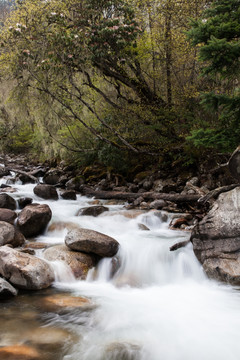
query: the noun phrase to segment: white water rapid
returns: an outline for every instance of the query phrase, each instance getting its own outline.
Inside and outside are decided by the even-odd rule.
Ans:
[[[78,196],[77,201],[47,201],[37,198],[33,193],[33,185],[24,185],[17,184],[18,193],[9,194],[15,198],[29,196],[39,203],[46,203],[51,207],[53,214],[52,223],[61,221],[77,223],[82,227],[92,229],[111,236],[121,244],[118,256],[120,266],[115,275],[111,278],[111,259],[103,259],[96,269],[91,270],[86,281],[76,281],[70,272],[59,263],[54,265],[57,276],[54,286],[56,290],[91,299],[94,305],[91,309],[78,309],[61,314],[48,313],[44,315],[45,325],[65,328],[77,334],[78,339],[60,359],[67,360],[240,360],[239,330],[240,326],[240,293],[238,289],[207,279],[193,253],[191,245],[173,252],[168,251],[170,246],[189,237],[188,233],[168,230],[168,221],[163,222],[160,212],[149,212],[140,214],[135,217],[134,212],[124,210],[122,205],[109,205],[109,211],[96,218],[88,216],[75,216],[80,207],[89,206],[90,199]],[[64,243],[66,229],[48,232],[38,237],[37,241],[53,244]],[[146,225],[150,230],[144,231],[139,229],[138,223]],[[50,360],[55,360],[53,354]]]

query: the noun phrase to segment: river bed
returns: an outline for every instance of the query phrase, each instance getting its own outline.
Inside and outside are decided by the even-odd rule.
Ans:
[[[121,244],[118,256],[120,267],[112,278],[111,273],[111,259],[103,259],[96,269],[90,271],[86,281],[77,281],[68,269],[60,263],[53,263],[57,280],[51,289],[29,293],[21,292],[18,297],[0,303],[0,346],[27,345],[33,346],[41,355],[44,360],[202,360],[239,360],[240,348],[239,336],[240,320],[240,292],[236,288],[207,279],[192,250],[191,244],[174,252],[169,252],[169,247],[175,243],[189,238],[189,233],[170,230],[168,226],[171,217],[158,211],[143,212],[125,211],[124,204],[110,205],[102,201],[110,210],[98,217],[84,216],[76,216],[77,210],[90,204],[92,200],[78,195],[77,201],[69,201],[65,200],[51,201],[42,200],[33,194],[33,185],[15,184],[18,192],[11,194],[15,199],[28,196],[33,197],[35,202],[48,204],[52,210],[53,216],[50,224],[61,222],[69,222],[77,224],[84,228],[92,229],[113,237]],[[35,240],[50,245],[63,244],[67,230],[63,228],[45,232]],[[85,299],[89,301],[86,305],[80,307],[69,304],[64,307],[48,307],[45,301],[52,297],[59,297],[71,299]],[[140,223],[148,227],[150,231],[144,231],[139,228]],[[37,255],[42,257],[42,250],[37,250]]]

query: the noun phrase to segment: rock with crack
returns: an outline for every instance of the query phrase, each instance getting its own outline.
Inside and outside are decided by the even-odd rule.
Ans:
[[[191,240],[193,244],[193,250],[198,259],[203,265],[205,271],[209,277],[213,278],[233,284],[240,285],[240,229],[239,225],[240,209],[240,188],[235,188],[234,190],[221,194],[207,215],[194,228],[191,235]]]

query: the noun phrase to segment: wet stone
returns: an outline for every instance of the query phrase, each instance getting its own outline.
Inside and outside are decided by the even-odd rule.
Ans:
[[[76,297],[69,294],[55,294],[41,299],[41,305],[40,303],[41,308],[47,311],[53,312],[57,312],[66,308],[78,308],[87,309],[93,306],[93,304],[89,299],[82,297]]]
[[[42,360],[42,358],[39,352],[34,348],[26,345],[22,345],[16,344],[17,345],[7,346],[0,348],[0,359],[3,360]]]
[[[94,206],[83,208],[78,211],[77,216],[92,216],[96,217],[103,213],[104,212],[109,211],[109,209],[107,207],[99,205],[100,206],[96,205],[97,206]]]

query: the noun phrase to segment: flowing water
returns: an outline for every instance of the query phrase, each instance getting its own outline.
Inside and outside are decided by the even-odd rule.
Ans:
[[[33,345],[42,351],[42,359],[55,360],[226,360],[239,360],[240,352],[239,330],[240,326],[240,292],[235,288],[207,279],[193,253],[191,245],[173,252],[168,251],[170,246],[189,237],[188,233],[169,230],[168,225],[170,219],[157,210],[143,213],[126,212],[122,205],[107,205],[110,211],[103,214],[96,218],[89,216],[76,216],[77,211],[84,206],[89,206],[90,199],[78,196],[77,201],[44,201],[33,195],[33,185],[17,185],[18,192],[10,195],[16,197],[30,196],[40,203],[46,203],[52,208],[53,216],[51,223],[64,222],[76,223],[82,227],[98,231],[111,236],[120,242],[120,249],[117,257],[118,267],[112,277],[112,259],[103,259],[96,269],[91,270],[86,281],[76,281],[69,270],[60,262],[53,263],[56,275],[56,280],[52,289],[27,294],[21,293],[17,298],[6,301],[0,305],[1,324],[0,329],[0,347],[15,344],[28,344]],[[90,304],[82,307],[67,307],[61,310],[46,307],[45,300],[51,296],[68,296],[72,299],[85,298],[90,300]],[[36,239],[39,242],[53,245],[63,243],[67,230],[63,228],[48,232]],[[151,230],[145,231],[139,229],[139,223],[146,225]],[[45,341],[54,334],[56,341]],[[42,257],[42,250],[37,250],[37,255]]]

